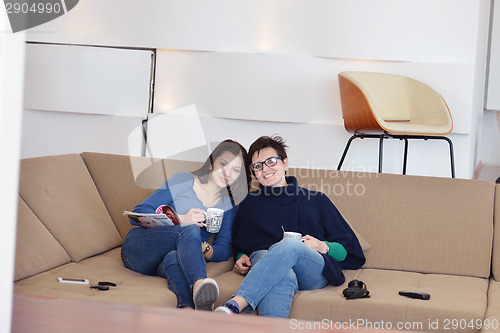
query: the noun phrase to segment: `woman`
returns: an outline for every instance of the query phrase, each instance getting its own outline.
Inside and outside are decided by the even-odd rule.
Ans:
[[[282,137],[260,137],[250,146],[248,154],[252,162],[250,167],[254,175],[260,183],[260,189],[249,193],[239,207],[233,228],[233,252],[236,256],[235,271],[246,276],[240,287],[229,301],[216,309],[217,312],[238,313],[242,310],[250,311],[257,309],[259,315],[285,318],[289,316],[294,294],[299,290],[310,290],[323,288],[329,283],[340,285],[346,280],[341,269],[358,269],[364,264],[365,260],[361,247],[355,235],[334,205],[325,194],[308,190],[298,186],[296,177],[286,177],[288,165],[286,147]],[[283,238],[284,230],[301,233],[303,239]]]
[[[231,140],[225,140],[216,147],[202,167],[192,173],[180,172],[172,176],[157,190],[145,200],[134,208],[134,212],[149,213],[161,212],[164,206],[169,205],[178,213],[182,225],[156,227],[147,229],[137,225],[129,231],[123,244],[121,254],[124,265],[131,270],[148,275],[158,275],[167,279],[170,290],[177,294],[177,308],[187,307],[203,310],[211,310],[218,297],[218,287],[215,280],[206,277],[206,261],[226,261],[231,252],[231,231],[237,204],[247,195],[250,179],[246,149],[236,142]],[[224,213],[221,227],[212,246],[207,241],[212,234],[207,231],[203,225],[206,209],[211,207],[223,209]],[[136,225],[131,219],[132,224]]]

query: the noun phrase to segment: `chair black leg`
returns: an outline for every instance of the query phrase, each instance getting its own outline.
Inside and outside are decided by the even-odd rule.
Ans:
[[[403,175],[406,175],[407,160],[408,150],[408,138],[404,137],[403,139],[405,142],[404,154],[403,167]]]
[[[438,140],[445,140],[448,142],[450,151],[451,177],[455,179],[455,172],[454,153],[452,140],[447,137],[443,136],[424,136],[402,135],[391,135],[391,137],[396,138],[403,139],[407,141],[407,139],[414,139],[433,140],[431,139]],[[403,174],[405,174],[406,170],[407,148],[407,143],[406,141],[405,144],[405,154],[404,159]]]
[[[340,170],[343,163],[347,154],[349,148],[352,142],[355,138],[360,137],[356,134],[355,134],[351,136],[347,143],[340,161],[338,165],[337,170]]]
[[[385,135],[381,135],[379,141],[379,161],[378,172],[381,173],[382,173],[382,168],[383,150],[383,141],[385,137]]]
[[[455,178],[455,172],[454,155],[453,145],[452,140],[446,137],[442,137],[449,143],[450,151],[450,156],[451,172],[452,178]]]

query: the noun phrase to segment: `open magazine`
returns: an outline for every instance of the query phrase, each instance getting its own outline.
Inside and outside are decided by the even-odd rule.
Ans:
[[[168,205],[164,205],[162,208],[163,213],[158,214],[156,213],[141,213],[128,211],[124,211],[122,215],[126,215],[137,224],[145,228],[152,228],[162,226],[176,225],[180,225],[181,221],[179,217],[175,211]]]

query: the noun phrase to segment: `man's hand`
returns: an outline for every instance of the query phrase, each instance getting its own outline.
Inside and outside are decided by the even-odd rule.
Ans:
[[[250,258],[246,255],[242,255],[236,262],[233,269],[236,272],[242,275],[246,275],[250,269],[251,267],[251,263]]]

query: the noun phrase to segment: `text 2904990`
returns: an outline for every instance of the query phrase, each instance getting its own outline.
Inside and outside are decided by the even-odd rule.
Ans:
[[[470,329],[492,329],[496,330],[500,327],[498,319],[489,319],[487,318],[483,320],[481,319],[473,319],[469,320],[463,319],[444,319],[442,323],[442,327],[444,330],[457,331],[465,330]],[[440,328],[436,320],[436,325]]]
[[[21,13],[26,14],[30,13],[37,14],[43,14],[60,13],[63,9],[60,3],[45,3],[41,2],[37,3],[29,3],[25,2],[23,3],[15,2],[17,3],[6,2],[5,7],[8,14],[19,14]]]

